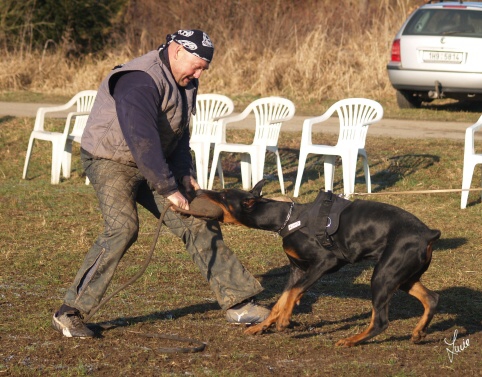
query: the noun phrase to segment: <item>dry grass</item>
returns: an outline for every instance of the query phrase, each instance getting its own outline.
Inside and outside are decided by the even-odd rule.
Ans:
[[[314,102],[351,96],[362,96],[380,99],[394,95],[387,77],[386,68],[393,36],[415,4],[421,4],[421,0],[373,1],[361,1],[341,0],[337,2],[319,1],[266,1],[244,0],[239,2],[212,0],[201,3],[184,0],[176,2],[146,0],[132,3],[123,18],[124,31],[117,36],[118,42],[99,56],[86,56],[79,60],[66,59],[62,49],[50,48],[44,51],[18,51],[13,54],[5,50],[0,64],[0,91],[25,90],[44,93],[71,95],[82,89],[96,89],[101,80],[112,67],[157,47],[163,41],[166,34],[182,27],[205,29],[215,42],[216,52],[212,67],[202,80],[201,90],[205,92],[220,92],[234,97],[276,95],[282,95],[297,101]]]

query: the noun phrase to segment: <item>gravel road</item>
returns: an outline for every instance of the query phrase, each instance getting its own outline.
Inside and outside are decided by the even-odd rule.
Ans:
[[[381,121],[371,126],[369,131],[370,135],[379,136],[385,136],[403,138],[440,138],[464,140],[466,127],[470,127],[472,123],[458,122],[424,121],[408,120],[382,119]],[[27,103],[0,102],[0,117],[5,116],[14,116],[35,117],[36,112],[38,107],[47,106],[55,106],[55,104]],[[301,131],[303,120],[308,117],[296,116],[291,120],[284,123],[282,127],[282,131]],[[331,133],[338,133],[338,119],[332,118],[317,128],[320,131]],[[241,122],[230,125],[240,129],[254,129],[254,116]]]

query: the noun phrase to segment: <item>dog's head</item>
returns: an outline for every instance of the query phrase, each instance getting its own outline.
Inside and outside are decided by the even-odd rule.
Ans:
[[[261,194],[265,180],[260,180],[251,191],[247,191],[236,189],[225,189],[220,191],[204,190],[198,190],[196,193],[197,196],[209,201],[222,209],[224,215],[219,219],[224,223],[228,223],[242,225],[255,228],[259,228],[259,225],[255,218],[257,210],[259,210],[259,204],[269,202],[269,199],[264,199]]]

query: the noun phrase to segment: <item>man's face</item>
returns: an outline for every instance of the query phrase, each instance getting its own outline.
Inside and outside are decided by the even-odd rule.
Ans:
[[[195,78],[199,79],[203,71],[209,69],[209,62],[195,56],[187,51],[179,44],[173,43],[169,47],[174,47],[173,55],[170,58],[171,70],[175,80],[179,86],[183,87],[187,86],[192,79]]]

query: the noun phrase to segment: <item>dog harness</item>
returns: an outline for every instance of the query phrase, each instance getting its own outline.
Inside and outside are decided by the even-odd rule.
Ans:
[[[293,203],[284,226],[278,232],[283,238],[297,231],[302,231],[310,236],[315,238],[322,247],[332,250],[336,254],[338,251],[342,253],[336,246],[333,240],[332,236],[338,229],[340,215],[352,202],[339,196],[334,195],[331,191],[326,192],[321,189],[314,202],[312,202],[306,210],[302,212],[296,217],[292,216]],[[324,227],[319,224],[326,224]],[[345,254],[342,259],[346,259]]]

